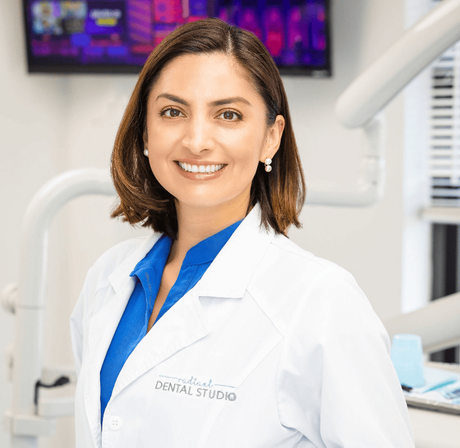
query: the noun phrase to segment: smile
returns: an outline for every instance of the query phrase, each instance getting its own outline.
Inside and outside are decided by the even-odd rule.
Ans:
[[[224,168],[225,164],[211,165],[193,165],[184,163],[179,161],[178,164],[184,171],[192,173],[213,173],[219,171]]]

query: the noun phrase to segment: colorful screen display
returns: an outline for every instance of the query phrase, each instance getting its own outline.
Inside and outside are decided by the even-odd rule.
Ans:
[[[29,72],[108,73],[138,73],[149,55],[165,36],[182,24],[208,17],[217,17],[229,23],[253,32],[266,46],[283,74],[299,74],[326,77],[331,75],[329,28],[329,13],[328,0],[77,0],[68,1],[47,0],[24,0],[24,10],[27,34]]]

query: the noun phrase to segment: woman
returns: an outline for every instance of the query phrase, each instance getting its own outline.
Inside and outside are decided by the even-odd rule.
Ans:
[[[304,182],[283,85],[273,60],[255,36],[214,18],[183,25],[162,41],[145,64],[122,121],[112,154],[112,176],[121,201],[112,214],[132,224],[140,223],[154,231],[150,236],[128,240],[108,250],[91,268],[71,319],[73,346],[79,377],[76,395],[77,447],[217,447],[247,448],[294,447],[413,447],[407,408],[389,356],[389,337],[350,273],[301,249],[285,237],[289,225],[299,226],[298,215],[304,200]]]

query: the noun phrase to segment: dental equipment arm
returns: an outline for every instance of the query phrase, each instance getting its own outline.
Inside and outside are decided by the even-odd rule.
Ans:
[[[391,47],[346,89],[339,98],[336,104],[336,114],[342,124],[349,128],[363,127],[399,93],[408,83],[441,54],[450,47],[460,40],[460,0],[445,0],[410,29]]]
[[[340,122],[348,128],[363,128],[369,144],[367,150],[362,159],[361,176],[358,180],[355,191],[345,191],[338,185],[331,184],[328,188],[317,187],[313,184],[309,190],[306,202],[310,204],[348,206],[368,206],[374,204],[383,194],[385,172],[384,149],[384,132],[382,119],[375,117],[410,81],[441,54],[460,39],[460,0],[445,0],[410,29],[391,47],[355,80],[340,96],[336,104],[336,114]]]
[[[391,340],[395,334],[402,333],[416,334],[421,336],[423,345],[423,351],[426,353],[431,353],[460,344],[460,293],[456,293],[431,302],[427,305],[415,311],[394,317],[383,322]]]
[[[11,433],[11,447],[16,448],[31,448],[37,446],[37,435],[48,435],[52,431],[53,421],[35,414],[34,403],[35,384],[42,376],[42,340],[47,277],[48,239],[51,224],[54,217],[65,204],[77,197],[89,194],[114,195],[115,191],[108,171],[94,168],[66,172],[54,178],[44,185],[34,196],[26,211],[21,231],[20,266],[16,303],[12,305],[16,316],[15,329],[14,361],[11,411],[6,414],[5,423]]]

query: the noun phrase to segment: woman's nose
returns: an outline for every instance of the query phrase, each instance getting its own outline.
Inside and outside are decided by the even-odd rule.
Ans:
[[[213,149],[214,143],[212,132],[212,126],[206,118],[198,117],[197,118],[190,120],[186,127],[183,142],[184,146],[188,148],[193,154],[198,154],[204,151]]]

